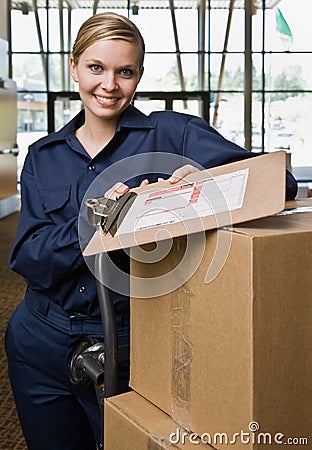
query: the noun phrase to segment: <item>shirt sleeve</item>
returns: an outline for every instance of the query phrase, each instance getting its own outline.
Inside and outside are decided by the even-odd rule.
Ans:
[[[44,205],[32,171],[29,154],[26,158],[21,178],[21,208],[17,230],[16,240],[10,255],[9,264],[10,268],[23,276],[29,285],[34,289],[49,289],[67,280],[85,263],[81,252],[78,235],[78,217],[72,215],[56,224],[47,213],[52,206]],[[55,200],[54,208],[62,208],[64,200],[63,193],[57,193],[53,192]]]
[[[234,143],[226,139],[210,126],[202,119],[197,117],[190,120],[187,124],[185,130],[183,146],[183,155],[195,161],[205,168],[209,168],[222,165],[253,157],[259,156],[258,154],[247,151]],[[297,193],[297,182],[291,173],[287,170],[285,175],[286,177],[286,200],[290,200],[294,199]]]

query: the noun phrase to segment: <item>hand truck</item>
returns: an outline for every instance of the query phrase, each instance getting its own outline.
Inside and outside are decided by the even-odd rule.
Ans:
[[[95,272],[97,288],[102,324],[103,324],[103,342],[87,337],[78,344],[73,354],[70,365],[70,379],[73,385],[87,385],[93,382],[102,416],[102,434],[100,448],[103,448],[104,444],[103,422],[104,418],[104,399],[111,397],[117,394],[118,386],[118,363],[119,359],[125,359],[129,354],[129,347],[125,346],[118,349],[117,330],[113,301],[112,300],[112,292],[105,284],[101,282],[102,274],[105,273],[105,262],[104,253],[95,254]],[[103,232],[110,232],[113,236],[117,229],[117,222],[122,212],[123,217],[137,194],[128,192],[115,201],[104,197],[85,200],[88,208],[88,215],[91,225]]]

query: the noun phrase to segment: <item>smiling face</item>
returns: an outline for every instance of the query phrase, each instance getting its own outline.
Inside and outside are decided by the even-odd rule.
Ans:
[[[77,64],[72,57],[70,61],[70,69],[73,80],[79,84],[79,91],[82,102],[83,100],[86,116],[86,121],[95,121],[102,120],[111,121],[117,123],[121,113],[125,110],[130,103],[143,72],[141,65],[142,59],[142,51],[139,46],[132,42],[120,39],[102,39],[95,42],[86,48],[79,57]]]

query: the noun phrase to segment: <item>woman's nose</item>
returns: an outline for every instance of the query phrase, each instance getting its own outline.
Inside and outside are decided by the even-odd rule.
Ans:
[[[112,91],[117,89],[117,86],[115,74],[107,72],[103,75],[103,77],[101,81],[101,87],[107,91]]]

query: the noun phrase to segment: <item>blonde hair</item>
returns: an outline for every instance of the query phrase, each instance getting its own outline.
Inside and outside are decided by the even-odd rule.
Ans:
[[[145,44],[142,36],[136,25],[124,16],[110,12],[106,12],[104,13],[100,13],[92,16],[83,23],[78,32],[72,51],[72,55],[74,63],[77,64],[80,56],[90,45],[99,40],[120,39],[140,45],[142,51],[141,68],[143,68],[143,63],[145,51]]]

